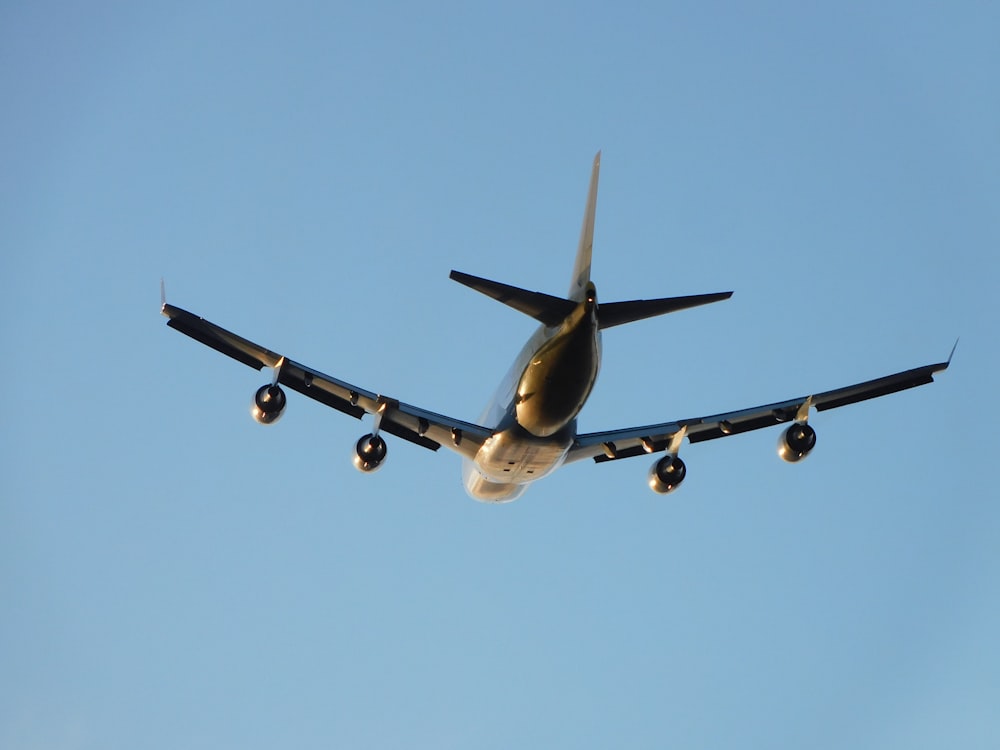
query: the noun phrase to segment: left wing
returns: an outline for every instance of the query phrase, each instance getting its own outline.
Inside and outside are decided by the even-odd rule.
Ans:
[[[690,442],[695,443],[742,433],[800,419],[800,411],[805,407],[805,416],[808,412],[808,404],[822,411],[886,395],[932,382],[934,374],[947,369],[951,360],[951,356],[946,362],[916,368],[862,383],[813,395],[722,414],[645,426],[578,435],[566,459],[566,463],[592,457],[597,463],[666,450],[675,436],[684,428]]]
[[[442,446],[471,459],[493,431],[487,428],[425,410],[350,384],[288,359],[189,312],[163,301],[161,311],[171,327],[234,359],[258,370],[268,367],[277,369],[277,382],[321,403],[358,419],[367,414],[381,414],[380,429],[403,439],[435,451]]]

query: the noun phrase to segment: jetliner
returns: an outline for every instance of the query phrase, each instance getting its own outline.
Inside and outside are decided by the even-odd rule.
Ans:
[[[685,480],[686,468],[679,454],[683,442],[696,443],[777,425],[786,424],[778,439],[778,456],[794,464],[807,456],[816,444],[816,432],[809,422],[811,410],[824,411],[933,382],[933,374],[948,369],[954,350],[946,362],[919,367],[854,385],[756,407],[707,416],[599,432],[577,433],[577,419],[595,384],[601,360],[601,336],[603,329],[730,298],[732,292],[600,304],[590,271],[601,152],[595,156],[578,248],[567,297],[551,296],[452,270],[450,278],[536,319],[541,324],[522,349],[479,420],[473,423],[432,412],[348,383],[298,363],[166,302],[161,287],[161,311],[169,326],[254,369],[271,368],[272,378],[255,392],[250,413],[257,422],[271,425],[283,414],[286,404],[284,386],[357,419],[371,415],[371,428],[354,446],[353,463],[362,473],[381,468],[388,452],[384,432],[432,451],[444,447],[462,456],[464,488],[473,499],[500,504],[519,498],[530,485],[564,465],[587,459],[601,463],[647,454],[664,453],[650,466],[647,485],[658,494],[673,492]]]

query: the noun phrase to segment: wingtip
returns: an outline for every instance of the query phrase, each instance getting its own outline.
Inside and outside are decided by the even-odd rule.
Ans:
[[[950,365],[961,337],[957,337],[955,343],[952,348],[948,358],[946,362],[946,367]]]
[[[161,277],[160,282],[160,310],[161,314],[166,314],[166,305],[165,282],[163,277]]]

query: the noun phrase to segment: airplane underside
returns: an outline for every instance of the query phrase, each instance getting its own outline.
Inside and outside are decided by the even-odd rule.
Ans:
[[[354,445],[351,459],[358,470],[371,474],[384,465],[388,451],[384,433],[435,452],[443,446],[463,459],[463,482],[469,495],[482,502],[501,503],[519,498],[530,484],[566,464],[591,459],[595,464],[660,453],[646,474],[648,487],[660,495],[674,491],[686,477],[685,465],[679,454],[683,441],[693,444],[779,425],[778,455],[791,464],[804,459],[816,446],[816,432],[809,422],[811,411],[821,412],[931,383],[935,374],[948,368],[951,359],[840,388],[753,407],[709,415],[596,432],[576,433],[577,417],[592,392],[600,368],[602,331],[619,325],[729,299],[731,292],[598,303],[595,286],[590,278],[600,153],[594,160],[583,224],[567,296],[559,297],[453,271],[450,278],[536,319],[541,325],[523,347],[477,424],[440,414],[349,383],[306,366],[167,302],[161,284],[161,311],[172,328],[254,369],[271,368],[273,378],[255,391],[251,413],[260,424],[275,424],[286,408],[285,387],[355,419],[371,419],[370,429]]]
[[[565,429],[555,436],[540,438],[532,435],[516,424],[498,431],[485,441],[473,460],[463,461],[463,480],[467,493],[475,499],[490,502],[508,502],[520,496],[530,483],[550,474],[562,465],[573,442],[573,429]]]

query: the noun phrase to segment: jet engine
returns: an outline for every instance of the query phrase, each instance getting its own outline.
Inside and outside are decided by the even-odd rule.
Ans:
[[[782,432],[778,442],[778,454],[782,460],[791,463],[797,462],[806,457],[816,444],[816,431],[806,423],[796,423],[791,425]]]
[[[356,444],[353,462],[355,467],[360,471],[367,473],[373,472],[382,466],[387,454],[387,447],[385,441],[379,436],[369,433],[360,438]]]
[[[684,463],[677,455],[668,454],[655,462],[650,470],[648,484],[653,491],[659,494],[666,494],[676,489],[683,480],[686,474],[686,467]]]
[[[286,405],[286,397],[284,391],[276,384],[269,384],[259,388],[254,395],[251,413],[254,419],[261,424],[272,424],[280,418]]]

